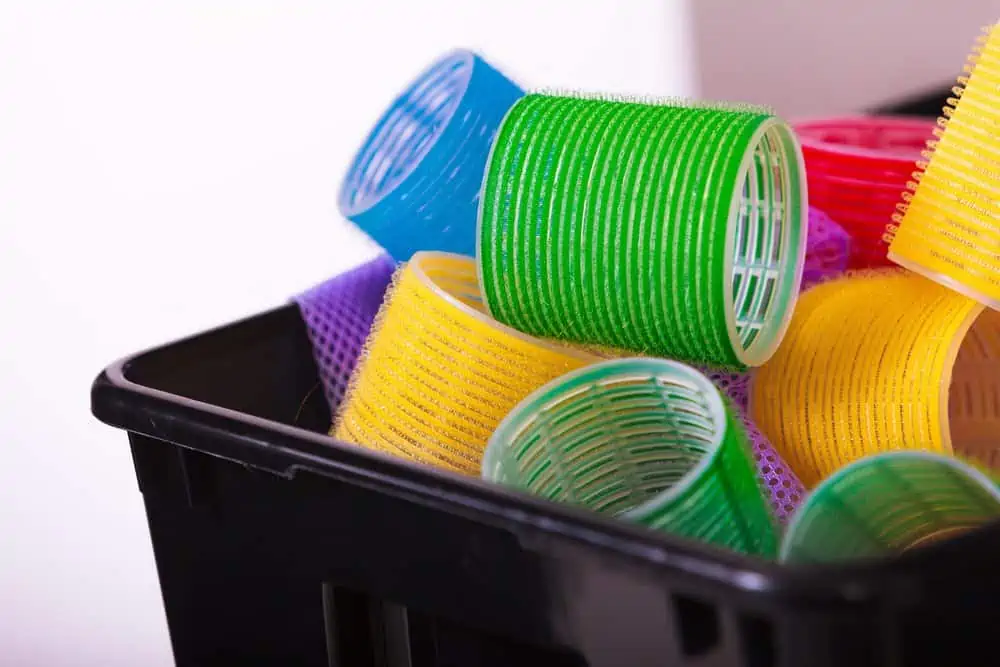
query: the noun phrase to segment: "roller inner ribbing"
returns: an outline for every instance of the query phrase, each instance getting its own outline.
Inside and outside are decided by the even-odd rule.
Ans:
[[[425,261],[418,268],[421,274],[435,287],[445,294],[480,313],[486,314],[478,284],[474,265],[465,262],[443,261],[435,262]]]
[[[413,170],[434,144],[450,120],[467,88],[473,65],[472,58],[467,54],[459,53],[438,63],[420,77],[396,102],[379,122],[375,130],[354,161],[345,180],[342,200],[348,211],[357,212],[368,209],[399,185]]]
[[[858,461],[844,468],[817,488],[793,519],[782,547],[782,560],[797,562],[823,562],[855,557],[868,557],[920,547],[974,528],[1000,516],[1000,493],[989,479],[957,460],[921,452],[910,451],[883,454]]]
[[[971,326],[959,349],[952,375],[952,379],[948,395],[948,409],[951,441],[955,452],[962,456],[973,459],[994,469],[1000,468],[1000,312],[986,309]]]
[[[679,373],[675,375],[623,372],[577,385],[539,405],[523,407],[518,423],[512,428],[507,453],[505,477],[516,477],[525,489],[549,499],[570,502],[615,515],[640,506],[677,485],[719,445],[725,421],[715,411],[704,386]]]

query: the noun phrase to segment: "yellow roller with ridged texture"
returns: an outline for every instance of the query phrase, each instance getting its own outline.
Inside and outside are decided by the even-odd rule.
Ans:
[[[967,414],[949,412],[950,386],[963,343],[979,340],[985,330],[994,328],[993,318],[981,318],[983,305],[921,276],[901,270],[891,269],[840,278],[820,285],[803,294],[785,339],[772,359],[758,370],[752,384],[750,410],[756,424],[809,489],[836,469],[863,456],[889,450],[916,449],[949,454],[966,446],[957,437],[968,437]],[[968,381],[963,375],[970,363],[957,368],[959,384]]]
[[[966,76],[960,77],[935,131],[936,139],[931,139],[911,182],[885,235],[890,244],[888,255],[890,260],[951,288],[993,309],[1000,308],[1000,149],[1000,23],[984,29],[965,68]]]
[[[519,401],[546,382],[597,360],[590,353],[531,337],[499,323],[484,314],[473,258],[440,252],[418,252],[397,274],[375,324],[330,434],[337,439],[470,475],[478,475],[485,446],[500,421]]]

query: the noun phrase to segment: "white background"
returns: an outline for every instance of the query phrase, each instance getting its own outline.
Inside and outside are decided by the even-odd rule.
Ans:
[[[102,367],[117,357],[266,308],[376,252],[336,214],[334,199],[341,172],[364,132],[396,91],[438,54],[455,46],[474,47],[524,85],[672,95],[694,93],[688,23],[682,0],[450,0],[384,2],[208,0],[60,2],[0,2],[0,544],[0,663],[7,665],[155,666],[172,664],[150,543],[125,435],[96,422],[89,414],[89,383]]]

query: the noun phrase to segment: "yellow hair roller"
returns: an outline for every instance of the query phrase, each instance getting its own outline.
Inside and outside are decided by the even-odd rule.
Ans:
[[[1000,177],[1000,50],[1000,28],[1000,23],[984,30],[965,69],[969,77],[961,77],[934,131],[937,138],[928,142],[927,162],[919,162],[911,181],[886,236],[890,244],[888,256],[890,260],[951,288],[993,309],[1000,309]]]
[[[999,444],[995,425],[1000,419],[997,375],[989,376],[982,359],[989,357],[995,365],[1000,347],[1000,321],[978,303],[921,276],[897,269],[835,279],[803,293],[785,339],[773,358],[758,371],[752,383],[750,411],[756,423],[807,487],[812,487],[836,469],[863,456],[891,450],[916,449],[946,454],[982,452],[989,448],[987,435],[992,431],[994,448]],[[989,384],[992,392],[966,401],[964,396],[985,390]]]
[[[473,258],[438,252],[418,252],[398,273],[375,323],[366,348],[330,434],[338,439],[474,476],[479,473],[485,446],[498,424],[517,403],[540,386],[565,373],[598,360],[586,352],[534,338],[499,323],[484,314]]]

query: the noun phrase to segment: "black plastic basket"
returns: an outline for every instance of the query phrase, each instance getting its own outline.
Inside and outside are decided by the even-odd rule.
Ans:
[[[884,562],[841,567],[789,568],[745,557],[333,441],[325,435],[330,418],[299,311],[291,305],[115,363],[96,379],[91,409],[101,421],[127,430],[148,518],[177,665],[497,666],[502,665],[589,666],[863,667],[988,665],[994,655],[994,614],[1000,607],[1000,526],[994,526]]]

